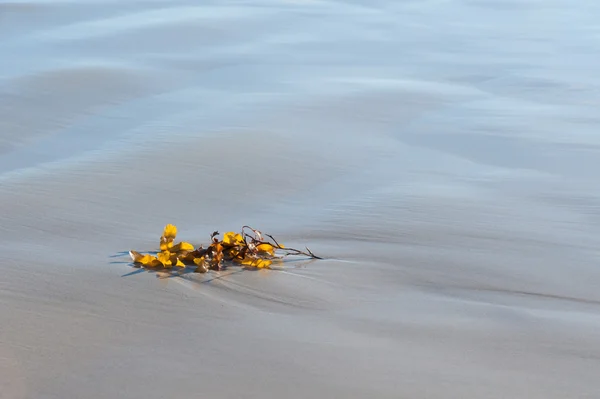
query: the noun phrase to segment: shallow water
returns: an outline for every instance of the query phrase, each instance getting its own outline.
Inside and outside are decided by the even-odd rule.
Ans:
[[[0,247],[4,260],[0,264],[0,398],[214,396],[304,397],[308,396],[455,398],[594,398],[600,390],[597,375],[600,356],[599,232],[600,102],[600,4],[592,1],[386,1],[168,1],[0,2]],[[120,251],[152,249],[165,223],[177,223],[183,239],[204,243],[212,230],[234,230],[246,223],[270,232],[288,245],[306,245],[329,260],[289,265],[285,270],[162,279],[151,273],[134,273]]]

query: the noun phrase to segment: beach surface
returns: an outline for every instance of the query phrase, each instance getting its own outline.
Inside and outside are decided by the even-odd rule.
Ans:
[[[600,35],[600,3],[593,0],[511,0],[193,1],[189,0],[77,1],[0,1],[0,398],[329,398],[599,398],[600,392]],[[245,223],[271,234],[290,247],[308,246],[325,260],[288,262],[279,270],[227,270],[171,278],[131,267],[127,250],[154,251],[166,223],[177,224],[180,239],[206,245],[211,231],[238,231]]]

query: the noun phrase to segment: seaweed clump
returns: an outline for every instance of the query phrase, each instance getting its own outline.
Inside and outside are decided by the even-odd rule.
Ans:
[[[174,267],[180,267],[195,266],[194,272],[205,273],[210,270],[220,270],[226,266],[228,262],[250,268],[270,268],[274,261],[279,261],[288,256],[304,256],[314,259],[321,259],[306,247],[306,251],[286,247],[269,234],[265,234],[248,226],[243,226],[240,233],[228,232],[219,237],[220,233],[216,231],[210,235],[210,244],[205,248],[201,245],[197,248],[189,242],[174,242],[177,235],[177,227],[171,224],[167,224],[160,239],[160,251],[153,255],[149,253],[145,254],[132,250],[128,253],[136,266],[151,269],[170,269]]]

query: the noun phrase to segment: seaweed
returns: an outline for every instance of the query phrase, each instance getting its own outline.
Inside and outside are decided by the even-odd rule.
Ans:
[[[177,227],[171,224],[166,224],[159,242],[160,250],[155,256],[151,254],[144,254],[133,250],[129,251],[129,255],[136,266],[154,270],[169,269],[180,267],[195,266],[194,272],[205,273],[211,270],[221,270],[229,265],[237,264],[247,268],[268,269],[275,262],[280,261],[289,256],[303,256],[313,259],[323,259],[316,255],[307,247],[303,250],[286,247],[269,234],[265,234],[260,231],[249,226],[242,226],[240,233],[232,232],[225,232],[220,239],[220,232],[214,231],[210,236],[210,244],[205,248],[201,245],[196,248],[191,243],[183,241],[176,243]]]

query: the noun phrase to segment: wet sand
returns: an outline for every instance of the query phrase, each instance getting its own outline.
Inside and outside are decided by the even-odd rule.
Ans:
[[[595,2],[540,1],[207,1],[160,1],[0,2],[0,273],[0,398],[312,397],[385,398],[596,398],[600,390],[600,270],[599,107],[598,6]],[[287,263],[283,270],[257,271],[228,270],[168,279],[132,268],[125,250],[153,250],[165,223],[177,224],[182,240],[205,244],[211,231],[237,230],[245,223],[271,233],[289,246],[310,246],[324,261]]]

